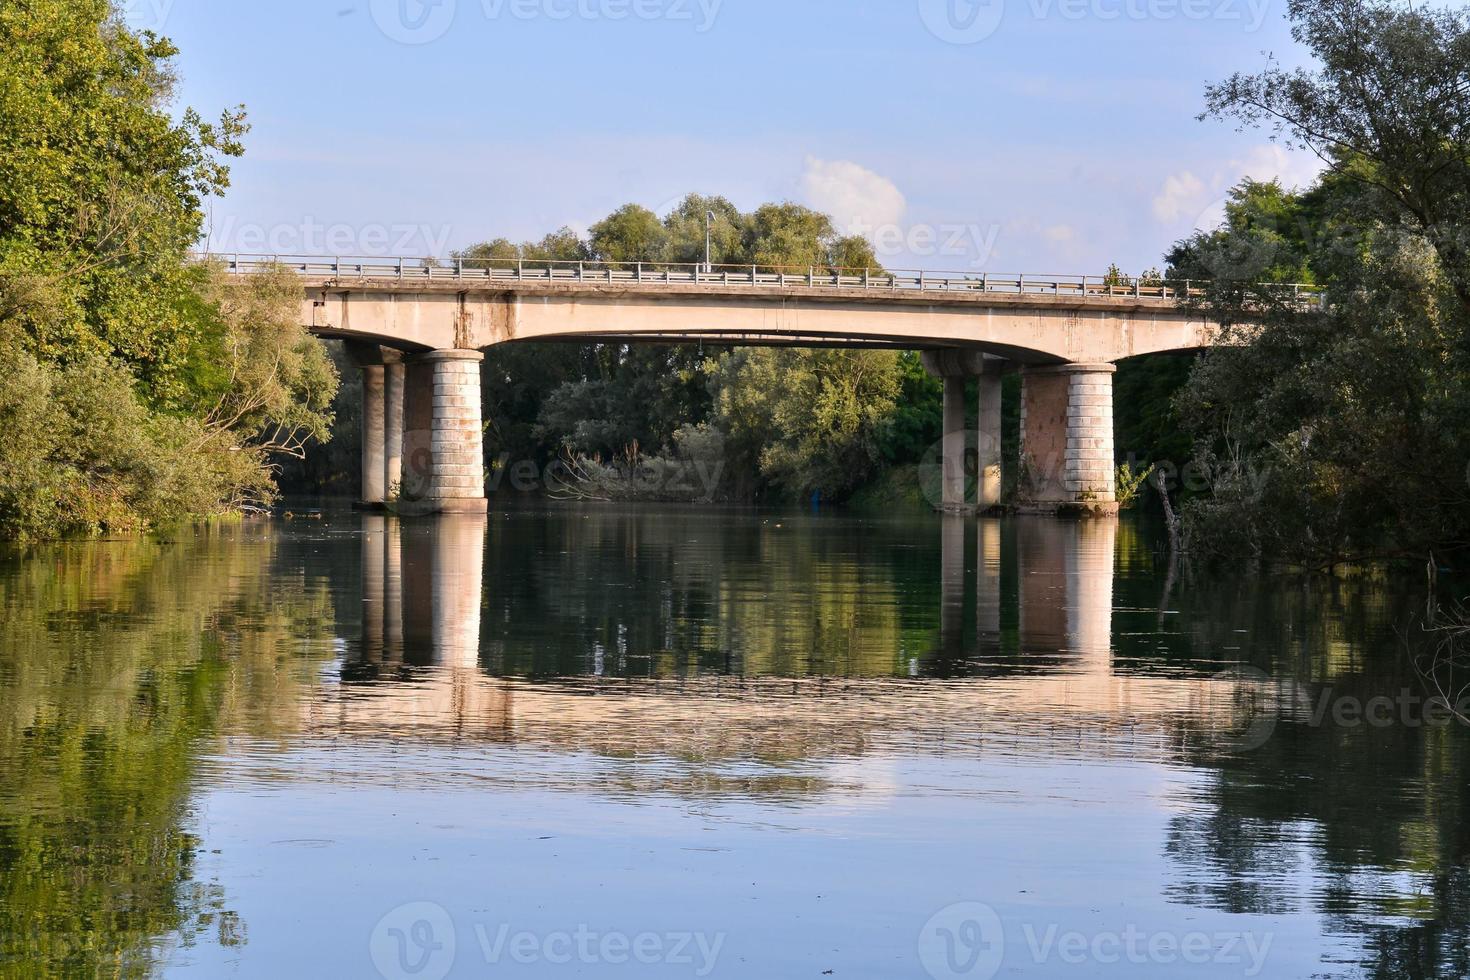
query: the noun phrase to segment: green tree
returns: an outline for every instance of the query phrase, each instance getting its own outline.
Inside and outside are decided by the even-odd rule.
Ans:
[[[823,272],[838,268],[881,270],[881,265],[875,258],[870,244],[860,237],[846,237],[838,235],[829,216],[803,206],[788,202],[779,204],[767,204],[757,209],[748,220],[746,235],[747,261],[765,266],[811,267]]]
[[[656,214],[640,205],[627,204],[591,228],[590,250],[594,258],[602,262],[653,263],[666,260],[669,232]]]
[[[724,356],[712,368],[712,383],[716,392],[715,421],[728,435],[731,451],[756,457],[761,475],[787,494],[799,496],[815,491],[840,501],[871,477],[881,458],[879,428],[892,412],[903,382],[898,353],[880,350],[821,350],[778,348],[740,349]]]
[[[174,45],[148,32],[132,33],[106,0],[34,0],[0,7],[0,360],[9,370],[0,402],[0,421],[34,427],[25,437],[0,443],[0,535],[41,535],[104,530],[132,530],[186,518],[216,515],[272,497],[272,460],[326,435],[337,376],[300,327],[300,285],[282,276],[240,285],[187,259],[201,232],[204,200],[229,186],[225,160],[242,152],[243,114],[234,110],[207,124],[194,110],[172,110]]]
[[[709,225],[712,263],[717,264],[744,264],[750,261],[745,244],[746,219],[735,205],[723,197],[709,197],[691,193],[663,219],[668,232],[668,257],[671,262],[683,264],[703,263],[705,256],[707,215],[712,212],[716,217]]]
[[[122,358],[142,383],[141,392],[155,405],[172,406],[189,397],[186,377],[200,356],[198,324],[190,319],[190,277],[180,261],[200,235],[204,199],[228,187],[228,171],[222,160],[242,152],[243,114],[233,110],[211,125],[192,110],[171,114],[174,45],[152,34],[129,32],[107,0],[37,0],[0,7],[0,285],[0,328],[24,331],[28,348],[47,359],[97,354]]]
[[[1470,280],[1462,225],[1470,193],[1470,111],[1461,97],[1470,45],[1470,20],[1462,10],[1412,9],[1381,1],[1297,0],[1290,5],[1294,35],[1317,58],[1315,68],[1235,76],[1209,90],[1208,114],[1269,126],[1285,139],[1317,150],[1330,165],[1318,186],[1294,195],[1270,185],[1244,185],[1233,197],[1225,228],[1177,247],[1170,263],[1214,274],[1201,311],[1226,326],[1224,341],[1201,359],[1178,403],[1197,440],[1197,461],[1214,475],[1214,493],[1189,509],[1197,541],[1222,551],[1253,553],[1324,566],[1357,557],[1446,551],[1470,545],[1470,492],[1464,466],[1470,442]],[[1258,285],[1261,279],[1303,278],[1323,285],[1322,301],[1303,303],[1293,289]]]

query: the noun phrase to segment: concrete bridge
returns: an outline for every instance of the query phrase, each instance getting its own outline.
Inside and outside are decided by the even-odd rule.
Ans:
[[[1001,504],[1001,376],[1017,369],[1024,379],[1021,504],[1032,510],[1115,510],[1112,380],[1115,362],[1136,355],[1201,348],[1214,340],[1216,329],[1180,307],[1192,284],[1082,276],[904,273],[771,267],[478,260],[445,265],[420,260],[229,256],[222,259],[230,272],[243,275],[287,267],[303,277],[303,323],[316,335],[348,340],[364,374],[364,501],[375,506],[396,499],[438,512],[478,511],[485,508],[479,364],[487,347],[520,341],[637,342],[902,348],[923,351],[926,367],[945,382],[944,508],[957,513]],[[969,378],[980,379],[978,435],[967,439],[965,391]],[[965,456],[972,451],[980,477],[976,500],[967,500]],[[1287,286],[1305,303],[1316,299],[1302,287]]]

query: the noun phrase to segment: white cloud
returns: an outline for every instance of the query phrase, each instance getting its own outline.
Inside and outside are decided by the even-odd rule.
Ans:
[[[907,202],[903,194],[892,181],[851,161],[826,161],[808,156],[801,182],[802,196],[808,205],[831,216],[839,230],[849,234],[869,232],[876,228],[900,224],[907,210]]]
[[[1320,161],[1313,155],[1290,151],[1278,144],[1265,144],[1251,147],[1242,157],[1226,160],[1207,182],[1187,171],[1167,176],[1160,192],[1153,200],[1153,214],[1160,223],[1182,228],[1187,220],[1189,229],[1209,230],[1217,227],[1224,221],[1227,196],[1230,189],[1246,177],[1259,181],[1276,180],[1288,189],[1307,187],[1314,183],[1323,168]]]
[[[1313,184],[1323,168],[1321,161],[1313,154],[1289,151],[1278,143],[1254,146],[1243,159],[1230,161],[1229,166],[1238,171],[1241,178],[1247,176],[1260,181],[1278,180],[1286,189],[1303,188]]]
[[[1154,198],[1152,206],[1155,219],[1170,225],[1178,222],[1181,218],[1196,215],[1212,195],[1202,180],[1189,171],[1166,177],[1162,191]]]

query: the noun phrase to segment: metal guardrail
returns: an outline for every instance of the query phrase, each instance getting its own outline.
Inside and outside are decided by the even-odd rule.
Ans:
[[[815,267],[476,259],[442,261],[422,258],[340,257],[206,253],[197,256],[198,260],[222,262],[230,274],[256,274],[283,268],[306,277],[402,283],[452,282],[469,284],[522,283],[589,283],[638,285],[693,284],[787,288],[850,288],[880,291],[970,293],[1168,299],[1204,295],[1203,282],[1105,276],[926,272],[919,270],[838,269]],[[1272,284],[1272,288],[1291,291],[1297,301],[1306,304],[1322,301],[1320,288],[1303,284]]]

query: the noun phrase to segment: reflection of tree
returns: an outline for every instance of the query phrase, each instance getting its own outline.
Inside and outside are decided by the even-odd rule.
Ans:
[[[303,622],[326,611],[322,594],[295,583],[268,585],[272,548],[236,529],[176,544],[135,542],[57,546],[0,566],[0,828],[0,975],[146,975],[153,970],[158,940],[174,936],[186,942],[207,934],[227,945],[244,942],[244,928],[218,889],[194,880],[195,839],[186,829],[189,794],[202,741],[228,723],[267,733],[278,727],[262,695],[268,688],[310,676],[276,659]]]
[[[1200,627],[1191,639],[1199,650],[1225,640],[1224,627],[1256,623],[1294,641],[1256,658],[1271,676],[1301,681],[1271,740],[1252,752],[1226,756],[1189,750],[1189,761],[1208,774],[1200,805],[1174,818],[1165,850],[1181,874],[1167,892],[1177,901],[1236,913],[1316,912],[1328,933],[1359,945],[1362,974],[1382,978],[1470,977],[1470,785],[1463,776],[1470,761],[1470,744],[1462,727],[1428,728],[1396,721],[1384,726],[1334,724],[1330,705],[1339,700],[1363,706],[1376,696],[1427,695],[1390,624],[1407,620],[1410,598],[1399,602],[1376,582],[1356,584],[1275,581],[1211,589],[1210,605],[1189,617]]]
[[[820,522],[736,514],[713,520],[696,512],[660,512],[657,517],[598,507],[551,522],[493,518],[491,555],[516,556],[518,568],[487,572],[487,645],[491,666],[499,672],[551,676],[595,672],[655,676],[688,671],[891,676],[935,646],[938,571],[926,549],[914,547],[914,534],[933,535],[933,526],[875,528],[873,534],[833,533]]]

